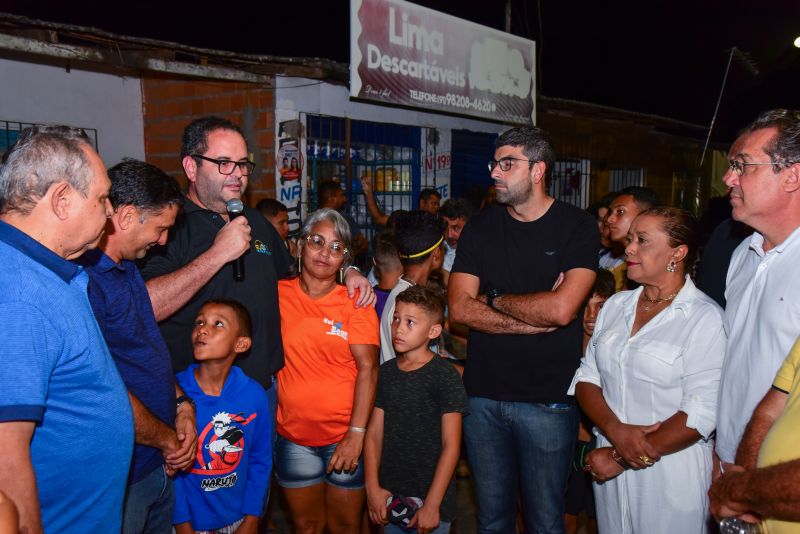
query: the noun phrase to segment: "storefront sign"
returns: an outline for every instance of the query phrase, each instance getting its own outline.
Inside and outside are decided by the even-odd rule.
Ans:
[[[462,114],[508,123],[529,124],[535,120],[535,42],[400,0],[351,0],[351,97]]]

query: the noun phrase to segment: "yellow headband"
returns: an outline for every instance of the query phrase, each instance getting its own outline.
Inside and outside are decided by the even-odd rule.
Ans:
[[[409,255],[399,254],[400,258],[410,259],[417,258],[425,255],[431,252],[437,248],[444,240],[444,236],[442,236],[434,245],[424,251],[415,254]]]

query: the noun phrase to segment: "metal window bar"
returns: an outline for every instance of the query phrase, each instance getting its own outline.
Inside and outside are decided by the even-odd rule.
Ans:
[[[352,141],[346,129],[350,126],[345,119],[321,116],[309,116],[307,131],[307,157],[310,182],[309,201],[309,212],[317,208],[318,202],[316,191],[320,182],[332,179],[341,182],[348,198],[348,211],[359,224],[368,241],[382,228],[376,225],[369,214],[363,194],[361,179],[372,179],[373,190],[378,206],[387,215],[398,209],[411,210],[413,194],[418,194],[418,181],[415,177],[415,166],[419,167],[418,148],[386,143],[392,137],[385,135],[385,129],[389,126],[379,123],[359,122],[358,125],[366,139]],[[348,176],[348,162],[351,168]]]
[[[364,229],[366,237],[371,240],[375,232],[379,230],[369,214],[360,180],[371,180],[376,201],[382,212],[387,215],[397,210],[412,210],[412,166],[414,162],[413,148],[408,147],[373,144],[365,144],[355,150],[356,152],[363,151],[363,157],[353,164],[353,193],[350,197],[354,217]]]
[[[39,123],[16,121],[4,120],[0,119],[0,157],[15,143],[18,138],[21,131],[27,128],[35,126],[45,126],[45,123]],[[98,150],[98,134],[96,129],[92,128],[87,128],[77,127],[82,129],[88,136],[95,150]]]
[[[549,179],[549,193],[555,198],[584,209],[588,207],[590,195],[590,177],[591,161],[587,159],[571,159],[567,160],[556,160],[553,170]]]
[[[626,187],[635,186],[644,186],[644,182],[645,172],[644,168],[612,168],[610,171],[609,184],[610,182],[610,191],[620,191]]]
[[[347,184],[346,158],[339,148],[345,146],[345,132],[343,120],[329,117],[314,117],[320,119],[312,123],[310,115],[307,119],[307,163],[309,175],[308,212],[312,212],[318,208],[318,201],[317,190],[320,183],[327,180],[336,180]]]

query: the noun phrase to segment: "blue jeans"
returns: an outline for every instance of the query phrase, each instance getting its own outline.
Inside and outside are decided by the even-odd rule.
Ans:
[[[364,474],[363,461],[359,461],[358,466],[354,471],[325,472],[338,443],[322,446],[305,446],[295,443],[279,434],[276,442],[274,471],[278,484],[282,487],[291,489],[309,487],[324,482],[335,487],[348,490],[359,490],[364,488]]]
[[[579,413],[574,403],[551,405],[534,403],[498,401],[479,397],[468,397],[469,415],[464,418],[464,436],[471,473],[474,477],[478,509],[478,528],[480,533],[508,534],[515,531],[518,489],[521,497],[526,530],[529,534],[563,534],[565,530],[563,519],[566,484],[577,433]]]
[[[162,466],[127,488],[124,505],[122,534],[163,534],[172,532],[172,518],[174,502],[173,480],[167,476]]]
[[[407,529],[390,523],[384,526],[383,534],[417,534],[417,528]],[[451,527],[451,523],[447,522],[441,522],[434,530],[430,531],[430,534],[449,534]]]

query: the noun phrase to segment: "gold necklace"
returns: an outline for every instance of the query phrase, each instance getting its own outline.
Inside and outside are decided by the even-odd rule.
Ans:
[[[641,295],[641,296],[644,301],[654,304],[659,304],[664,302],[668,302],[674,299],[678,294],[678,292],[672,294],[667,296],[654,299],[649,298],[645,293],[643,289]],[[649,311],[651,307],[647,304],[643,304],[643,308],[645,311]]]

